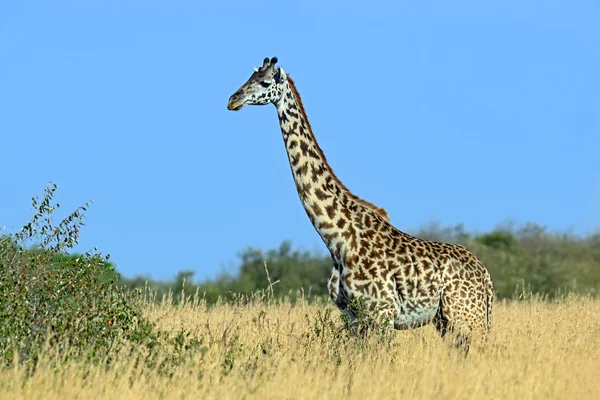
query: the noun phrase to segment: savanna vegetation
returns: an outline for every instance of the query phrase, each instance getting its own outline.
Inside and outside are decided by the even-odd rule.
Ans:
[[[463,243],[483,260],[492,274],[499,299],[495,308],[493,330],[486,345],[476,345],[465,359],[430,327],[417,330],[374,332],[366,337],[354,335],[345,320],[326,298],[324,284],[330,264],[326,257],[295,249],[286,241],[276,250],[247,249],[241,253],[240,273],[204,282],[194,282],[192,271],[182,271],[170,282],[153,282],[142,278],[122,279],[109,259],[95,250],[84,254],[73,254],[88,205],[84,205],[57,222],[53,218],[59,206],[52,201],[56,185],[49,185],[41,198],[33,198],[34,216],[20,231],[0,237],[0,384],[0,398],[381,398],[594,398],[597,394],[597,373],[600,369],[600,299],[600,234],[583,237],[549,233],[537,225],[507,226],[475,236],[458,227],[447,229],[432,226],[416,234],[431,239]]]
[[[412,234],[426,239],[463,244],[481,259],[489,270],[493,280],[496,294],[499,298],[511,298],[524,292],[530,292],[551,298],[561,293],[597,294],[600,287],[600,234],[581,237],[564,233],[548,233],[544,227],[531,223],[520,226],[506,224],[490,232],[475,235],[466,232],[462,226],[447,228],[432,224]],[[194,271],[182,271],[171,281],[165,282],[148,280],[142,276],[132,279],[123,279],[123,283],[132,288],[148,286],[163,296],[171,290],[179,293],[183,290],[189,296],[199,291],[210,304],[222,296],[226,298],[235,293],[249,293],[266,288],[265,262],[268,267],[271,279],[278,282],[274,290],[275,295],[295,298],[299,290],[306,295],[317,296],[327,296],[326,283],[331,267],[330,255],[317,254],[293,248],[291,242],[285,241],[277,249],[269,250],[250,248],[239,253],[240,263],[239,272],[235,275],[224,274],[214,280],[197,283],[193,281]]]

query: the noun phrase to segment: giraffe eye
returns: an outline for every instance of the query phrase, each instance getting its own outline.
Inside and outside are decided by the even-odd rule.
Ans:
[[[261,86],[264,86],[262,87],[266,88],[270,86],[272,82],[271,80],[266,80],[268,81],[261,81],[259,82]]]

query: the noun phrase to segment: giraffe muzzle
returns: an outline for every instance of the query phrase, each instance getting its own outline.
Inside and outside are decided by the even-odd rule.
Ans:
[[[229,111],[230,110],[236,111],[241,109],[243,105],[244,104],[240,101],[240,97],[236,94],[233,94],[229,99],[227,107]]]

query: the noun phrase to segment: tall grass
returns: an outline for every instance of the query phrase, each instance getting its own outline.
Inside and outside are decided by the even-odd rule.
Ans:
[[[150,360],[145,348],[105,355],[111,363],[90,363],[58,354],[49,346],[42,354],[35,372],[29,377],[25,368],[16,363],[0,375],[0,398],[77,398],[112,399],[257,398],[264,399],[297,398],[327,398],[496,399],[593,399],[599,396],[600,346],[600,300],[578,296],[566,296],[550,302],[536,297],[518,301],[504,301],[496,304],[493,331],[486,346],[473,348],[466,360],[448,344],[442,341],[432,327],[394,333],[390,341],[373,336],[364,341],[348,336],[341,326],[337,312],[326,303],[299,301],[294,303],[262,299],[256,296],[238,299],[237,303],[209,305],[197,298],[175,304],[170,296],[157,304],[147,300],[144,315],[162,331],[167,332],[160,354]]]
[[[319,296],[305,296],[302,291],[283,298],[279,297],[281,270],[271,273],[264,261],[251,263],[256,277],[267,277],[267,289],[250,295],[227,295],[227,302],[199,296],[199,286],[195,286],[196,296],[185,296],[191,292],[182,278],[179,295],[159,297],[148,289],[128,291],[113,282],[118,277],[107,258],[93,251],[82,254],[69,253],[78,240],[87,204],[77,209],[55,224],[53,217],[59,205],[52,200],[57,186],[50,184],[41,198],[32,198],[33,217],[18,233],[0,236],[0,399],[108,398],[112,399],[229,398],[410,398],[477,399],[598,398],[598,373],[600,366],[600,299],[581,295],[549,294],[545,297],[520,295],[518,300],[503,300],[494,307],[493,330],[486,344],[473,345],[467,359],[449,343],[442,340],[431,326],[412,331],[370,333],[365,337],[355,335],[330,302]],[[597,242],[590,243],[591,252],[585,257],[586,284],[596,288]],[[540,272],[549,265],[546,261],[558,259],[567,273],[573,264],[547,253],[539,263],[525,265],[540,276],[539,283],[549,281]],[[508,256],[503,264],[508,272],[521,262]],[[506,234],[486,238],[489,243],[506,242]],[[548,288],[569,286],[548,284]]]

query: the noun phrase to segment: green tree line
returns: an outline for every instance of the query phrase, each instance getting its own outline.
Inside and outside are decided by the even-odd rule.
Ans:
[[[415,232],[416,236],[431,240],[463,244],[483,261],[491,273],[498,298],[511,298],[523,293],[532,293],[545,295],[551,298],[562,292],[573,292],[597,295],[600,291],[600,233],[582,237],[564,233],[550,233],[543,227],[531,222],[518,227],[508,225],[499,227],[490,232],[479,234],[467,233],[462,225],[447,228],[434,224]],[[248,294],[268,288],[266,265],[275,296],[289,296],[292,300],[299,296],[327,296],[326,282],[331,268],[331,262],[328,255],[295,249],[290,241],[283,241],[277,249],[265,250],[249,248],[239,253],[240,263],[238,274],[223,274],[215,279],[195,282],[193,270],[182,270],[170,281],[149,280],[143,276],[122,279],[123,283],[130,288],[151,288],[159,299],[171,291],[176,297],[183,293],[187,296],[198,294],[213,303],[219,298],[227,299],[237,294]]]

